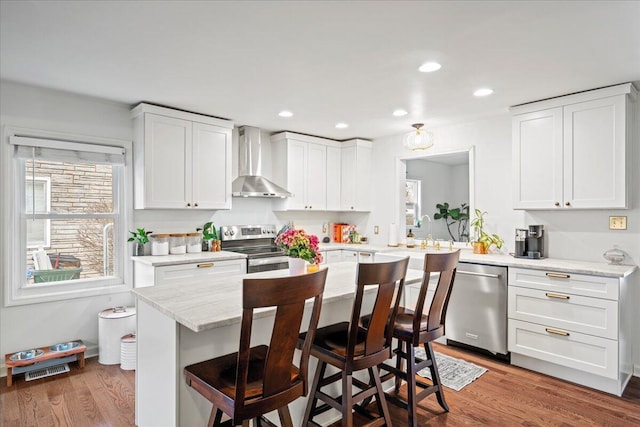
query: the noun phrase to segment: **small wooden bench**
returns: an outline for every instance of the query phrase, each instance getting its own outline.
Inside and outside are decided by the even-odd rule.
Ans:
[[[84,344],[82,340],[74,340],[69,342],[79,343],[78,346],[67,350],[59,351],[52,351],[51,348],[56,344],[39,348],[33,350],[40,350],[44,353],[31,359],[19,360],[11,360],[11,357],[17,352],[5,354],[5,362],[7,369],[7,387],[11,387],[13,382],[12,377],[14,373],[14,368],[16,368],[16,374],[37,369],[40,367],[51,366],[55,365],[50,361],[66,358],[75,355],[80,369],[84,368],[85,362],[85,353],[87,348]]]

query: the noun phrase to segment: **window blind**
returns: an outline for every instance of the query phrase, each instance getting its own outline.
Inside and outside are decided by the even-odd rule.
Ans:
[[[125,149],[122,147],[77,142],[20,136],[10,136],[9,143],[15,146],[14,155],[16,158],[33,159],[37,160],[44,159],[52,161],[67,161],[71,162],[78,161],[84,161],[104,164],[125,165]]]

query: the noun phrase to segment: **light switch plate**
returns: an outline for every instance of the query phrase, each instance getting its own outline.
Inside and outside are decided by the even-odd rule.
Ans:
[[[379,234],[379,226],[375,225],[377,226],[374,226],[374,234],[377,235]]]
[[[627,228],[627,216],[610,216],[609,219],[609,229],[612,230],[626,230]]]

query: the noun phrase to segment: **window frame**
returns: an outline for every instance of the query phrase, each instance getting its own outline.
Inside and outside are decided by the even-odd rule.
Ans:
[[[1,258],[4,283],[3,290],[5,307],[12,306],[126,292],[132,288],[132,271],[127,243],[127,231],[130,227],[132,199],[132,164],[131,160],[132,145],[130,141],[28,129],[14,128],[8,126],[4,128],[1,165],[7,179],[3,179],[3,206],[1,214],[4,232]],[[22,217],[22,212],[25,195],[25,178],[24,169],[20,170],[20,161],[14,158],[14,145],[10,144],[10,139],[17,136],[69,142],[75,144],[86,144],[91,152],[91,144],[118,147],[125,149],[125,159],[118,179],[114,175],[114,190],[119,194],[114,196],[114,210],[118,209],[118,233],[113,235],[114,243],[114,262],[121,266],[120,271],[114,277],[81,279],[58,283],[54,282],[31,284],[25,282],[27,264],[25,255],[27,252],[26,227]],[[69,217],[65,214],[55,214],[50,219]],[[101,214],[84,214],[84,218]]]

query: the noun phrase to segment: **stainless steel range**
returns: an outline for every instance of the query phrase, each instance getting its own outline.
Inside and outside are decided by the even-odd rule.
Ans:
[[[224,226],[220,227],[221,248],[226,251],[230,251],[245,254],[247,255],[247,273],[283,269],[288,268],[288,257],[274,243],[277,231],[275,225],[271,224],[267,225],[246,225]]]

